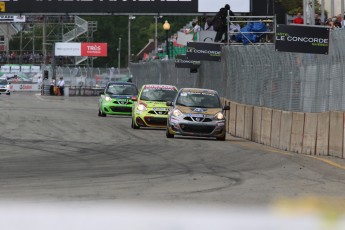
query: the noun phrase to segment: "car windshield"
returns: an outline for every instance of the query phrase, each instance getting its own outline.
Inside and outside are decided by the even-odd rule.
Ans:
[[[0,85],[7,85],[7,83],[8,85],[7,80],[0,79]]]
[[[113,85],[109,85],[106,91],[107,94],[122,95],[137,95],[138,93],[137,89],[134,85],[130,85],[124,84],[123,85],[119,84],[111,84]]]
[[[221,107],[219,98],[217,94],[210,93],[192,92],[181,92],[177,99],[176,104],[177,105],[185,106],[189,107],[210,108],[219,108]]]
[[[175,97],[177,93],[177,90],[174,88],[144,88],[141,94],[140,100],[153,101],[160,101],[164,102],[168,101],[172,101]]]

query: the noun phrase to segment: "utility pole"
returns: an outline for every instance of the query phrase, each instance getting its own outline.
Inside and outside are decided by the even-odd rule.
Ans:
[[[121,37],[119,37],[119,41],[118,52],[118,71],[120,74],[120,68],[121,64],[120,60],[121,56]]]

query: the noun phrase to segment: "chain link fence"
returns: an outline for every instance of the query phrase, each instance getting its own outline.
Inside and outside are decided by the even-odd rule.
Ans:
[[[197,73],[190,73],[189,69],[175,69],[173,61],[160,61],[142,64],[132,64],[131,68],[134,80],[139,86],[148,83],[171,84],[181,87],[197,87],[215,89],[225,98],[244,104],[268,107],[288,111],[313,112],[336,111],[345,111],[345,30],[340,29],[331,31],[329,55],[276,52],[273,44],[240,46],[227,46],[222,49],[222,63],[203,61]]]

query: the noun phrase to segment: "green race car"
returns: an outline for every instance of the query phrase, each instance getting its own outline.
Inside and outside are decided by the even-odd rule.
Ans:
[[[132,114],[132,123],[131,127],[134,129],[138,129],[141,127],[155,127],[162,128],[166,127],[168,112],[169,108],[166,104],[167,101],[173,101],[177,93],[177,87],[170,85],[163,85],[150,84],[142,86],[142,87],[138,95],[137,101],[134,104]]]
[[[125,82],[126,83],[120,82],[110,82],[106,85],[104,93],[101,93],[101,96],[99,100],[99,109],[98,116],[104,117],[108,115],[132,115],[132,110],[133,102],[136,98],[138,93],[137,87],[134,84]]]

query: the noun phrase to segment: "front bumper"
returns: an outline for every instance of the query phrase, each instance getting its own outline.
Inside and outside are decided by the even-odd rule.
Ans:
[[[225,124],[225,120],[217,120],[212,117],[205,117],[205,119],[200,119],[200,121],[192,119],[187,116],[176,117],[172,116],[168,120],[168,127],[170,132],[175,135],[191,136],[208,137],[220,137],[224,136],[226,131]]]
[[[116,100],[112,100],[114,101],[108,102],[103,101],[101,104],[101,109],[103,113],[110,115],[131,115],[132,113],[132,109],[133,103],[132,101],[128,101],[127,104],[121,104],[116,101]]]
[[[0,94],[9,94],[10,92],[8,88],[6,87],[0,87]]]
[[[168,109],[164,108],[159,108],[155,109],[151,108],[146,111],[136,111],[134,116],[134,120],[137,125],[141,127],[150,127],[165,128],[167,123],[168,111]]]

